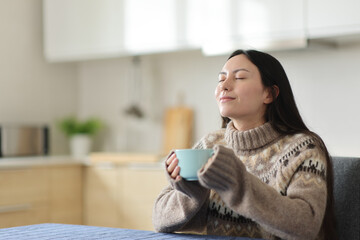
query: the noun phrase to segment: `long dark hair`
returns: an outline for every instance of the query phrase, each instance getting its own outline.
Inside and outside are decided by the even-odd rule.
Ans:
[[[323,222],[324,236],[326,240],[338,239],[335,226],[333,186],[333,169],[328,150],[320,137],[315,133],[309,130],[305,124],[298,110],[290,84],[287,75],[280,62],[275,58],[269,54],[254,50],[236,50],[231,54],[227,60],[238,55],[243,54],[255,65],[256,65],[260,73],[263,85],[270,88],[274,101],[268,105],[265,114],[266,121],[270,122],[275,130],[284,135],[299,133],[305,133],[311,135],[318,142],[326,157],[327,167],[327,172],[326,176],[327,184],[327,199],[326,210]],[[229,118],[223,117],[222,127],[224,128],[230,122]],[[278,97],[276,90],[273,86],[277,86],[279,90]]]

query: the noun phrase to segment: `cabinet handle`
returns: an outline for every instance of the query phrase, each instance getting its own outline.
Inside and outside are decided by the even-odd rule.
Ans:
[[[23,211],[27,210],[31,208],[31,204],[30,203],[26,203],[26,204],[8,205],[4,206],[0,206],[0,213],[7,213],[14,212]]]

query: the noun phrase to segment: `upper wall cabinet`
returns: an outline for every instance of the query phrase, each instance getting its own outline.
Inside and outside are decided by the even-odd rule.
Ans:
[[[200,27],[197,12],[201,7],[202,0],[44,0],[44,45],[46,58],[50,61],[83,60],[97,58],[142,54],[192,48],[199,48],[196,29]]]
[[[133,55],[188,49],[203,49],[204,53],[209,55],[220,54],[226,54],[236,48],[243,47],[251,47],[260,49],[291,48],[306,45],[304,30],[303,0],[270,0],[266,1],[254,0],[44,0],[44,49],[47,60],[54,61],[82,60],[107,57]]]
[[[360,16],[359,12],[360,8],[360,0],[346,0],[342,1],[336,0],[307,0],[307,19],[308,37],[313,38],[335,37],[358,34],[360,33]]]
[[[253,48],[267,50],[306,47],[306,39],[304,21],[304,0],[270,0],[266,1],[256,0],[212,0],[207,2],[206,6],[208,14],[206,18],[208,22],[207,26],[203,48],[204,53],[209,55],[227,53],[237,48]]]
[[[279,50],[307,47],[307,38],[314,38],[333,37],[360,33],[360,16],[357,12],[360,7],[360,0],[346,0],[342,2],[334,0],[223,0],[44,0],[44,49],[47,60],[54,61],[84,60],[98,58],[136,55],[192,49],[201,49],[205,55],[227,54],[238,48],[253,48],[261,50]]]
[[[199,34],[198,30],[201,28],[202,20],[199,16],[198,12],[201,8],[204,0],[124,0],[124,50],[131,55],[158,52],[170,51],[200,47]]]
[[[44,49],[46,58],[51,61],[75,60],[86,59],[116,55],[123,52],[123,47],[124,37],[123,33],[124,29],[123,23],[124,13],[123,1],[115,0],[43,0],[44,29]]]

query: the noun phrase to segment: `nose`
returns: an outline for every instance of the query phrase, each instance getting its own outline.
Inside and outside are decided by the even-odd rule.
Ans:
[[[228,76],[222,83],[220,87],[221,87],[221,90],[225,91],[229,91],[231,88],[231,80]]]

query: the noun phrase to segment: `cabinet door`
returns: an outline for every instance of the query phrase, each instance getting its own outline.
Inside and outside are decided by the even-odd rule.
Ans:
[[[84,195],[84,224],[89,225],[109,227],[119,227],[119,221],[118,200],[119,202],[118,196],[119,186],[118,171],[117,167],[109,166],[101,166],[100,164],[97,166],[87,167],[85,172]]]
[[[51,186],[50,191],[50,217],[50,222],[54,223],[77,224],[82,224],[82,202],[83,198],[82,179],[82,166],[61,166],[53,167],[49,169],[49,177]]]
[[[49,222],[49,217],[48,202],[49,198],[48,194],[49,188],[48,174],[46,168],[37,168],[35,169],[29,168],[24,169],[6,170],[0,170],[0,227],[9,227],[33,224]]]
[[[206,23],[201,14],[204,4],[204,0],[118,0],[44,0],[43,8],[44,30],[44,46],[46,58],[51,61],[62,61],[83,60],[108,57],[136,55],[171,51],[186,49],[200,48],[203,27]]]
[[[153,230],[152,219],[152,211],[155,200],[167,183],[164,171],[163,169],[135,168],[122,168],[120,171],[121,183],[119,191],[120,195],[118,204],[120,211],[120,227],[125,228],[144,230]]]
[[[134,54],[168,51],[175,50],[177,45],[176,33],[177,29],[176,0],[125,0],[124,7],[124,19],[125,24],[124,33],[125,42],[124,47],[129,53]]]
[[[20,226],[36,224],[44,223],[48,223],[49,215],[48,207],[44,203],[43,205],[35,204],[23,204],[15,205],[11,204],[11,205],[0,206],[0,228],[4,228]]]
[[[360,6],[360,1],[356,0],[346,0],[342,1],[334,0],[308,0],[307,3],[307,21],[309,36],[313,38],[324,37],[329,37],[343,35],[356,34],[360,34],[360,16],[359,12]]]
[[[53,61],[76,60],[80,60],[118,55],[123,52],[123,0],[44,0],[43,4],[44,40],[45,55],[48,60]]]
[[[208,22],[206,31],[203,49],[204,53],[209,55],[229,53],[238,48],[272,49],[270,50],[279,49],[301,47],[306,46],[306,42],[304,20],[304,0],[296,0],[292,1],[282,0],[270,0],[266,1],[248,0],[212,0],[208,2],[206,18]]]

